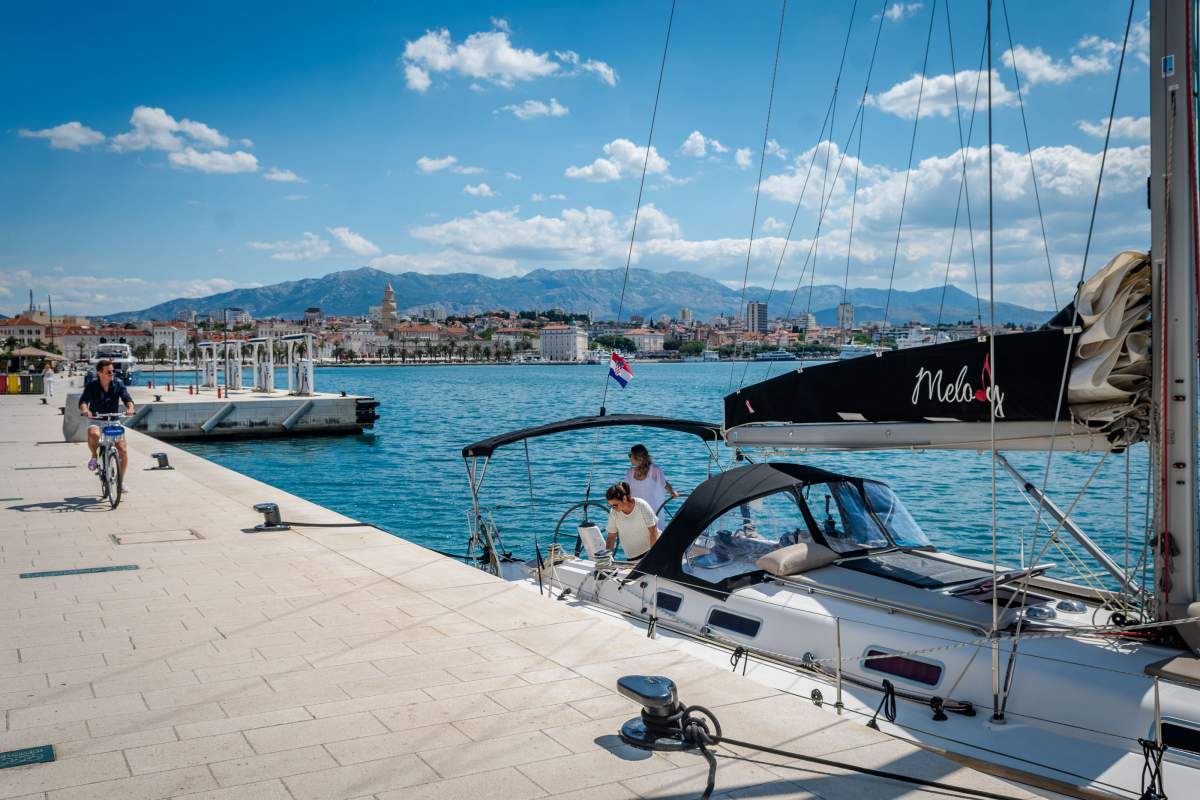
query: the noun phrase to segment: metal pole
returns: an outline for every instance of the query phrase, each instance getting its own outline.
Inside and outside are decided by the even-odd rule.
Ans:
[[[226,396],[228,395],[230,362],[229,353],[229,337],[228,308],[223,309],[224,323],[224,379]]]
[[[1052,501],[1035,486],[1024,478],[1001,453],[996,453],[997,460],[1023,492],[1035,501],[1079,543],[1132,597],[1140,597],[1141,592],[1136,582]]]
[[[840,716],[843,708],[843,676],[840,616],[835,619],[835,630],[836,652],[837,661],[836,664],[836,691],[835,708]]]

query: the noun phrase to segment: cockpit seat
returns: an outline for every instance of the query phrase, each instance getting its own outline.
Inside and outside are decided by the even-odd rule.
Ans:
[[[794,544],[777,549],[758,558],[754,565],[770,574],[779,577],[797,575],[826,566],[840,558],[833,550],[822,545],[811,542]]]

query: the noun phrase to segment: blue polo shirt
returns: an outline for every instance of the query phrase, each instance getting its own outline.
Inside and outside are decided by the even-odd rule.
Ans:
[[[106,392],[99,379],[93,380],[85,386],[80,398],[80,405],[86,403],[92,414],[112,414],[121,412],[122,403],[133,403],[132,399],[125,386],[120,380],[114,377],[111,381]]]

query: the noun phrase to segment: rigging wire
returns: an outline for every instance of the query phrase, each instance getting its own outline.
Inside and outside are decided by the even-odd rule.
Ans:
[[[777,76],[788,0],[783,0],[781,6],[776,47],[766,115],[758,176],[755,189],[755,196],[749,237],[738,314],[742,318],[745,312],[748,277],[751,260],[755,229],[757,222],[757,214],[767,153],[768,138]],[[735,361],[731,359],[727,391],[732,389]]]
[[[653,144],[653,137],[660,100],[676,6],[676,0],[672,0],[665,37],[652,112],[632,226],[630,240],[619,299],[616,321],[619,324],[622,315],[640,211],[643,197],[649,158]],[[595,445],[592,449],[592,455],[585,492],[585,503],[589,500],[594,478],[596,459],[599,451],[600,429],[596,428]],[[603,390],[599,413],[604,416],[607,395],[611,379],[611,371],[606,371],[604,377]]]
[[[995,323],[994,292],[994,198],[993,175],[993,104],[992,81],[993,69],[992,46],[992,1],[988,0],[986,29],[988,74],[987,83],[987,124],[988,250],[989,306],[989,324],[990,330],[988,364],[991,370],[991,394],[988,398],[989,406],[991,505],[991,533],[993,588],[991,601],[992,613],[992,635],[998,630],[998,593],[995,586],[997,575],[997,467],[995,431],[996,414],[995,391]],[[1003,708],[1000,703],[998,680],[999,644],[994,638],[992,647],[993,720],[1003,720]]]
[[[765,301],[768,306],[773,295],[807,189],[812,170],[819,151],[821,142],[833,138],[833,126],[830,121],[833,115],[838,97],[852,28],[858,0],[854,0],[851,11],[838,70],[831,95],[820,130],[810,158],[790,225],[787,232]],[[739,382],[739,387],[744,384],[749,365],[747,361]],[[884,0],[885,10],[888,1]],[[828,127],[828,138],[825,134]]]
[[[1044,219],[1036,170],[1032,153],[1032,149],[1022,91],[1017,67],[1016,52],[1013,42],[1013,36],[1007,10],[1007,0],[1001,0],[1002,9],[1012,62],[1013,77],[1019,105],[1031,175],[1033,189],[1041,230],[1050,286],[1055,310],[1058,306],[1054,277]]]
[[[969,126],[965,140],[962,129],[962,115],[957,83],[957,71],[953,45],[953,36],[949,13],[950,2],[945,2],[944,7],[947,24],[951,72],[954,76],[955,114],[959,140],[962,172],[943,286],[935,330],[940,329],[949,280],[949,276],[960,212],[965,197],[971,259],[975,285],[975,296],[977,307],[977,330],[982,330],[982,302],[979,287],[979,276],[969,190],[967,163],[967,153],[973,134],[980,92],[983,61],[986,54],[986,41],[981,46]]]
[[[1130,0],[1122,47],[1110,108],[1110,112],[1093,201],[1079,278],[1072,302],[1072,317],[1070,325],[1064,333],[1069,337],[1057,397],[1054,417],[1050,431],[1051,436],[1041,483],[1041,490],[1044,494],[1048,486],[1053,458],[1056,450],[1057,429],[1066,395],[1067,383],[1074,352],[1079,320],[1078,299],[1085,279],[1087,263],[1094,229],[1115,110],[1136,0]],[[1036,545],[1036,538],[1043,510],[1040,505],[1035,513],[1034,538],[1031,547]]]
[[[630,240],[619,299],[616,321],[619,325],[621,319],[639,218],[652,144],[668,52],[676,5],[676,1],[672,0],[658,78],[646,147],[631,232]],[[606,371],[600,410],[602,416],[605,411],[605,404],[611,376]]]
[[[931,45],[934,22],[936,15],[937,0],[933,1],[923,60],[911,140],[901,201],[897,232],[888,290],[883,317],[883,327],[879,333],[882,339],[883,329],[887,327],[891,296],[900,243],[908,190],[910,182],[916,140],[926,79],[926,73]]]
[[[878,24],[864,84],[864,88],[857,109],[856,114],[850,125],[850,132],[847,138],[833,179],[835,185],[849,151],[849,146],[852,141],[856,125],[861,139],[863,121],[865,117],[865,109],[882,31],[885,13],[878,16]],[[812,244],[810,244],[809,252],[801,269],[784,318],[790,318],[799,291],[812,253]],[[818,232],[828,210],[829,200],[819,208],[817,223]],[[774,368],[774,362],[768,365],[767,378],[769,378]],[[884,0],[883,8],[886,13],[889,0]]]

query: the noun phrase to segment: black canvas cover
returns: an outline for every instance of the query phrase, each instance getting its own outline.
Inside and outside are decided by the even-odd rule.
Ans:
[[[464,458],[489,456],[500,447],[532,438],[591,428],[622,426],[637,426],[671,430],[691,434],[712,442],[720,441],[723,435],[720,426],[712,423],[647,415],[625,414],[576,417],[500,434],[466,446],[461,450]]]
[[[679,509],[656,543],[638,564],[634,575],[643,574],[656,575],[692,585],[701,590],[706,589],[696,577],[683,574],[681,567],[685,551],[714,519],[735,506],[794,486],[831,481],[850,481],[861,484],[860,479],[793,463],[762,463],[728,470],[713,476],[698,485]]]
[[[991,368],[988,342],[972,339],[892,351],[791,371],[725,396],[725,429],[752,423],[816,423],[849,421],[894,422],[950,421],[985,422],[990,419],[989,400],[995,400],[998,421],[1053,421],[1070,338],[1059,329],[1045,329],[995,337],[997,371]],[[1068,418],[1064,407],[1061,419]]]

